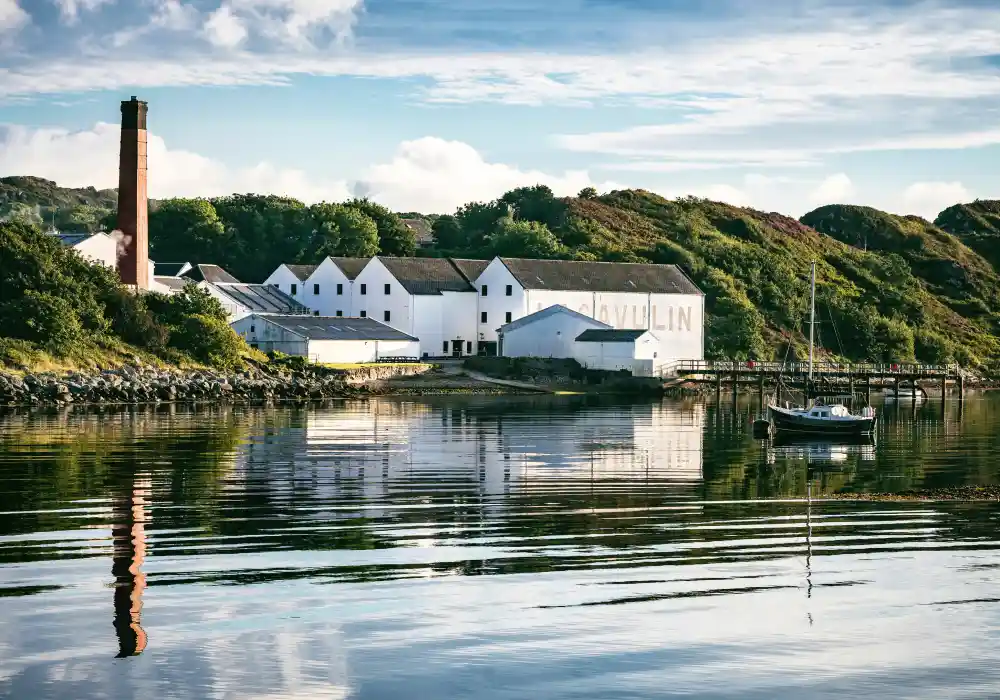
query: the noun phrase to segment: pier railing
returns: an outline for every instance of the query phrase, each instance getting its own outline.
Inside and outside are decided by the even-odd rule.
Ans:
[[[807,362],[780,363],[776,362],[717,360],[684,360],[664,363],[654,368],[654,374],[661,377],[682,377],[696,375],[763,375],[774,376],[779,374],[790,375],[807,375],[809,370]],[[935,365],[908,363],[841,363],[821,362],[813,364],[813,377],[906,378],[911,379],[953,377],[959,374],[958,365]]]

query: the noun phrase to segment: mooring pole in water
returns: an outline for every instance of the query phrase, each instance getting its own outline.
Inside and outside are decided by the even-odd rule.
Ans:
[[[916,400],[917,392],[917,387],[915,378],[911,380],[911,396],[915,403]]]
[[[899,379],[897,376],[894,380],[894,396],[898,401],[899,395]]]
[[[738,372],[734,372],[732,376],[733,376],[733,391],[732,404],[734,413],[737,405],[739,382],[739,376]]]
[[[959,396],[959,400],[960,404],[964,402],[964,376],[959,372],[958,378]]]
[[[941,403],[942,413],[943,415],[946,405],[947,383],[947,374],[942,376],[941,385]]]
[[[765,389],[764,382],[764,375],[762,371],[758,378],[759,405],[759,412],[763,414],[764,406],[764,393]]]
[[[871,402],[871,376],[869,373],[866,377],[866,401],[869,406]]]

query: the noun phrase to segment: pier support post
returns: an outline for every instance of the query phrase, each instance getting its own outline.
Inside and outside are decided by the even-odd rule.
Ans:
[[[942,376],[941,385],[941,400],[942,416],[944,413],[946,405],[947,385],[947,374]]]
[[[869,373],[866,377],[866,385],[865,389],[866,395],[866,401],[869,406],[871,403],[871,376]]]
[[[733,389],[732,405],[734,413],[736,410],[738,397],[739,381],[739,375],[736,371],[733,374],[732,390]]]
[[[894,380],[894,397],[898,402],[899,396],[899,379],[897,376]]]
[[[959,396],[959,400],[960,404],[964,402],[964,375],[960,374],[959,373],[958,380]]]
[[[763,414],[764,406],[764,393],[765,389],[764,384],[764,376],[763,372],[760,372],[758,379],[759,408],[759,413]]]

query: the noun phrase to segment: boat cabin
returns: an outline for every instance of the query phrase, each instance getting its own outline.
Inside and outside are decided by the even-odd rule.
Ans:
[[[809,417],[816,418],[845,417],[849,417],[850,413],[846,407],[842,405],[835,405],[831,406],[815,406],[810,409]]]

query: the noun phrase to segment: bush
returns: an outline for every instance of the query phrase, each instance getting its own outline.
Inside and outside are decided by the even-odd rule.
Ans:
[[[242,355],[247,346],[241,337],[235,333],[227,323],[211,316],[194,315],[185,318],[182,324],[171,333],[171,344],[191,355],[196,360],[221,368],[231,368],[242,365]]]
[[[3,332],[10,337],[17,338],[30,341],[58,353],[68,350],[72,344],[79,341],[83,334],[83,329],[71,303],[65,299],[29,288],[18,298],[10,299],[0,307],[0,319],[3,319]]]
[[[922,329],[915,334],[914,338],[916,358],[922,362],[933,364],[948,364],[955,361],[954,346],[948,339],[941,335],[932,331]]]

